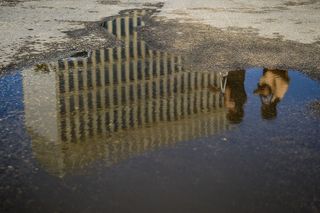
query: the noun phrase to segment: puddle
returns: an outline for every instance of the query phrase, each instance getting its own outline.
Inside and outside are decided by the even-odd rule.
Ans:
[[[138,35],[136,28],[144,25],[143,16],[151,11],[137,10],[107,20],[103,26],[124,43],[121,47],[81,52],[59,61],[36,66],[32,69],[0,77],[0,133],[2,146],[1,157],[2,185],[0,190],[7,210],[23,208],[51,209],[55,211],[114,211],[152,211],[156,209],[163,211],[193,210],[216,211],[269,211],[319,210],[320,192],[318,181],[320,177],[320,150],[319,139],[320,117],[314,115],[320,98],[319,82],[314,81],[296,71],[274,70],[266,68],[255,68],[225,72],[200,72],[185,65],[185,58],[180,55],[151,49]],[[20,206],[11,205],[19,200]],[[76,198],[77,206],[71,204]]]

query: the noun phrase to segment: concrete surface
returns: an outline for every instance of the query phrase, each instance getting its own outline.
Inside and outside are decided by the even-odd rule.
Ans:
[[[137,0],[139,1],[122,1],[116,4],[117,1],[105,1],[69,0],[44,0],[40,1],[24,1],[8,4],[8,1],[1,1],[0,14],[0,68],[9,65],[17,58],[14,57],[26,55],[32,53],[37,54],[52,50],[50,43],[68,43],[72,39],[63,32],[84,28],[86,23],[99,20],[105,17],[115,15],[121,10],[132,8],[141,7],[145,3],[154,1]],[[101,39],[91,35],[87,35],[87,39]],[[60,47],[55,46],[56,49],[65,49],[65,44]]]
[[[106,0],[95,1],[77,0],[58,1],[48,0],[37,1],[27,0],[18,1],[12,0],[1,0],[0,5],[0,68],[4,69],[9,65],[14,65],[31,59],[35,56],[48,52],[57,51],[61,54],[68,49],[94,48],[106,45],[112,46],[115,42],[93,31],[77,37],[71,37],[66,32],[85,28],[88,24],[100,20],[105,17],[117,14],[121,10],[142,7],[151,7],[159,1],[153,0],[128,0],[124,1]],[[188,27],[193,28],[194,24],[205,24],[232,33],[247,33],[256,37],[271,38],[287,41],[287,40],[319,47],[320,39],[320,1],[314,0],[289,1],[285,0],[278,1],[274,0],[268,1],[251,0],[247,1],[242,0],[238,1],[228,0],[221,1],[215,0],[201,0],[197,1],[187,0],[172,0],[166,1],[158,16],[160,21],[171,21],[189,23]]]
[[[320,41],[320,30],[319,26],[320,20],[320,1],[314,0],[297,0],[293,1],[283,0],[271,0],[267,1],[255,0],[226,0],[220,1],[204,0],[196,1],[190,0],[176,0],[172,1],[167,1],[161,13],[161,15],[171,19],[178,19],[184,22],[192,22],[208,24],[214,27],[223,29],[236,31],[242,28],[255,32],[260,36],[271,38],[283,37],[283,39],[296,41],[304,43],[311,43]]]

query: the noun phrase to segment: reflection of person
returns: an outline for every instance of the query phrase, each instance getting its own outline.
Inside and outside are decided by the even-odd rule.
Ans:
[[[280,70],[276,70],[264,69],[263,72],[263,76],[261,77],[256,90],[254,92],[255,95],[259,95],[261,99],[262,106],[261,107],[261,114],[264,119],[272,119],[276,117],[277,115],[277,108],[276,110],[277,105],[283,98],[288,89],[289,85],[289,79],[288,72],[286,71]]]
[[[221,88],[219,89],[213,86],[210,86],[210,90],[215,93],[216,92],[223,92],[224,96],[225,107],[228,109],[227,118],[231,123],[241,123],[244,116],[244,104],[246,103],[247,97],[245,90],[244,83],[245,77],[245,73],[244,69],[239,71],[232,71],[228,72],[228,74],[225,79],[223,79],[222,83],[223,85],[226,79],[226,83],[226,84],[224,89]]]
[[[247,97],[245,90],[244,84],[245,76],[245,72],[246,71],[243,70],[239,71],[233,71],[229,72],[227,78],[227,82],[224,95],[225,105],[228,110],[227,117],[228,120],[232,123],[240,123],[242,120],[244,116],[244,104],[246,103]]]

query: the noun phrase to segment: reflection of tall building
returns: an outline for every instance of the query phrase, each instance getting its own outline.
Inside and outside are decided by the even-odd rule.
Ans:
[[[120,39],[122,38],[126,39],[131,37],[129,36],[133,36],[137,35],[136,27],[139,27],[144,26],[143,17],[151,14],[155,11],[153,10],[135,10],[133,11],[129,11],[124,13],[124,14],[125,15],[108,18],[105,22],[104,21],[102,26],[107,29],[109,33],[114,35],[118,38]]]
[[[93,51],[89,58],[69,58],[50,65],[56,71],[47,73],[29,72],[24,72],[25,121],[33,140],[33,148],[36,156],[52,173],[61,174],[72,168],[81,167],[97,158],[103,158],[112,163],[149,150],[204,136],[212,135],[228,128],[224,107],[223,97],[219,93],[215,94],[208,90],[208,85],[219,85],[218,74],[188,71],[182,66],[183,59],[176,55],[149,49],[143,41],[138,41],[136,32],[128,33],[125,30],[124,34],[127,41],[124,47],[104,49]],[[116,18],[116,25],[112,29],[131,29],[121,25],[130,26],[130,19],[126,17],[120,19]],[[133,26],[141,20],[138,16],[134,16],[136,20],[132,20]],[[29,78],[37,79],[29,82]]]

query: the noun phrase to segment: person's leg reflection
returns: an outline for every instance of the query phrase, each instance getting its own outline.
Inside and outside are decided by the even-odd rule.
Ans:
[[[228,109],[227,118],[231,123],[241,123],[244,116],[244,111],[243,107],[247,100],[247,95],[244,86],[245,75],[245,71],[243,70],[239,70],[241,71],[232,71],[228,72],[227,79],[227,81],[224,93],[223,92],[224,97],[224,103],[226,108]],[[222,92],[221,89],[218,88],[213,85],[210,85],[210,90],[214,93],[218,92]]]
[[[244,104],[246,103],[247,97],[244,85],[245,75],[245,71],[243,70],[239,70],[241,71],[232,71],[228,73],[226,87],[224,95],[225,105],[228,110],[227,117],[228,120],[232,123],[238,123],[242,122],[244,115]]]

